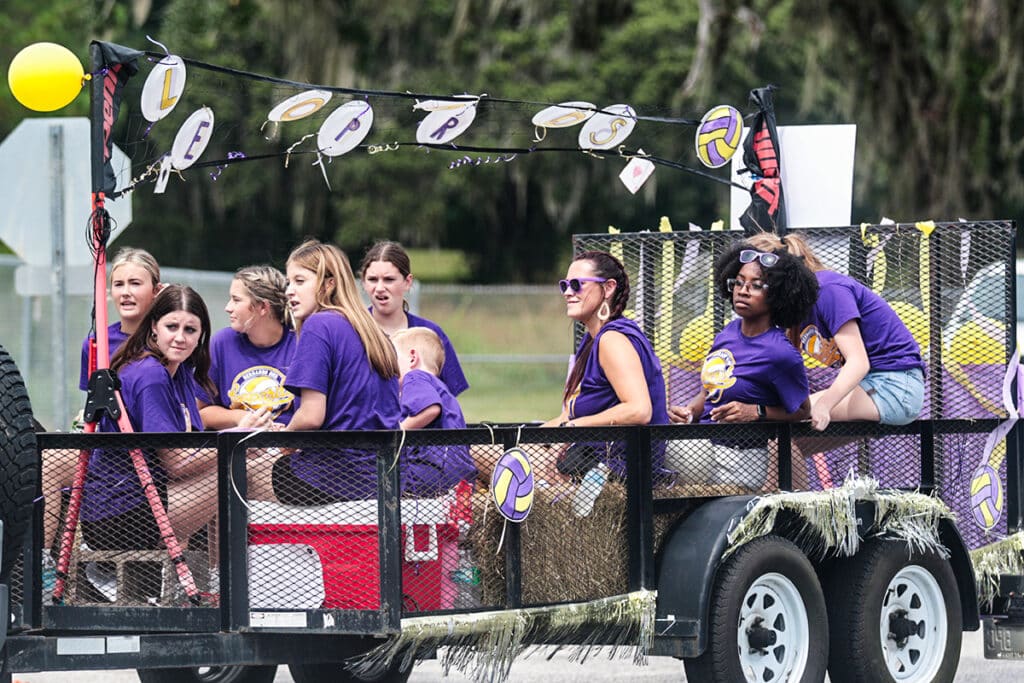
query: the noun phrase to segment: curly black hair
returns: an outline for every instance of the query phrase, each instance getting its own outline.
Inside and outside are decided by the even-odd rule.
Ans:
[[[779,259],[772,267],[761,266],[762,278],[768,285],[766,299],[772,324],[784,328],[794,327],[804,321],[810,313],[817,299],[819,286],[815,276],[802,260],[783,250],[774,250]],[[718,293],[732,304],[732,295],[727,286],[727,280],[736,277],[742,266],[739,259],[740,251],[755,248],[745,240],[734,244],[716,260],[714,268],[714,280]]]

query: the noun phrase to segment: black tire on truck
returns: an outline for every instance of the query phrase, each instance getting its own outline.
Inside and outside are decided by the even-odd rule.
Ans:
[[[836,564],[826,583],[830,630],[830,652],[829,675],[833,683],[861,682],[940,683],[953,681],[961,655],[962,613],[957,583],[949,562],[933,551],[912,553],[904,541],[874,540],[865,544],[857,554]]]
[[[0,518],[3,522],[2,562],[0,566],[0,582],[7,582],[13,564],[21,557],[23,538],[31,522],[33,514],[33,501],[37,485],[37,452],[33,416],[28,394],[21,376],[11,356],[0,346],[0,446]]]
[[[137,674],[141,683],[272,683],[276,675],[277,666],[225,666],[223,667],[207,667],[152,669],[138,669]]]
[[[294,664],[289,665],[289,671],[295,683],[320,683],[324,681],[330,681],[334,683],[406,683],[412,674],[412,667],[403,671],[400,666],[401,661],[395,660],[387,670],[375,676],[367,677],[361,677],[346,669],[344,664],[338,663]]]
[[[687,680],[720,682],[751,681],[795,681],[818,683],[824,679],[828,657],[828,643],[824,636],[828,627],[824,597],[813,566],[795,544],[779,536],[769,535],[754,540],[742,546],[719,567],[712,593],[708,621],[708,645],[700,657],[683,660]]]

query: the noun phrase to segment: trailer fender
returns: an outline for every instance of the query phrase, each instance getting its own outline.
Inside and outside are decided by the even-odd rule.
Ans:
[[[670,538],[664,543],[658,566],[658,593],[655,628],[656,636],[683,639],[682,648],[674,651],[674,655],[690,657],[699,655],[705,650],[707,642],[707,616],[716,574],[728,544],[727,534],[759,499],[755,496],[735,496],[710,500],[691,513],[671,534]]]
[[[939,525],[939,536],[940,540],[950,553],[949,561],[958,585],[962,613],[963,629],[967,631],[976,631],[981,627],[980,619],[977,588],[973,567],[968,550],[955,523],[947,519],[941,519]]]

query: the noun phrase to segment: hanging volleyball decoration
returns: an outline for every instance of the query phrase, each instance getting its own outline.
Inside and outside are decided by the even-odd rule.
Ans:
[[[373,110],[370,104],[364,101],[348,101],[340,106],[328,116],[319,129],[317,146],[320,153],[330,157],[340,156],[352,150],[364,140],[370,131],[374,118]]]
[[[192,166],[204,152],[212,136],[214,125],[214,112],[208,107],[204,107],[192,113],[179,129],[175,137],[170,154],[170,160],[174,169],[184,170]]]
[[[156,63],[146,80],[141,93],[141,110],[146,120],[155,123],[170,114],[178,103],[184,90],[186,79],[186,69],[185,64],[181,57],[174,55],[167,55]]]
[[[315,89],[299,93],[281,102],[272,109],[268,115],[268,120],[274,122],[289,122],[303,119],[317,112],[328,103],[332,95],[331,91]]]
[[[636,112],[629,104],[615,104],[606,107],[589,118],[579,133],[578,142],[580,148],[602,150],[611,149],[623,143],[632,132],[636,124]]]
[[[583,123],[594,115],[596,108],[593,103],[582,101],[569,101],[545,108],[532,117],[533,125],[542,128],[567,128]]]
[[[434,100],[418,102],[414,105],[414,110],[425,110],[430,112],[418,125],[416,134],[417,142],[421,144],[447,144],[466,131],[475,119],[477,106],[479,98],[472,96],[468,96],[467,101],[461,100],[454,101]]]
[[[998,472],[988,463],[978,468],[973,475],[970,486],[971,507],[975,523],[981,528],[987,531],[995,527],[1001,518],[1003,505],[1003,497],[1002,486]]]
[[[708,111],[702,119],[697,129],[695,143],[697,156],[704,165],[714,169],[727,164],[739,147],[742,139],[743,119],[739,111],[728,105],[719,105]]]
[[[524,521],[531,511],[534,498],[534,477],[529,459],[522,449],[515,447],[506,451],[498,460],[492,473],[490,490],[497,510],[507,520],[517,523]]]

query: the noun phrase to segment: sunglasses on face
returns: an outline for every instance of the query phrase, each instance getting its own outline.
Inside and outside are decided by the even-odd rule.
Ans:
[[[569,289],[574,293],[579,293],[586,282],[595,282],[602,283],[607,281],[607,278],[593,277],[579,277],[577,278],[565,279],[559,280],[558,284],[561,292],[564,295]]]
[[[751,249],[745,249],[740,251],[739,258],[740,263],[745,264],[750,263],[756,259],[763,267],[769,268],[775,265],[779,260],[779,255],[771,252],[761,252]]]
[[[746,288],[753,292],[763,292],[769,288],[769,284],[758,280],[746,281],[735,278],[730,278],[726,280],[726,286],[729,292],[732,292],[737,289],[742,290]]]

